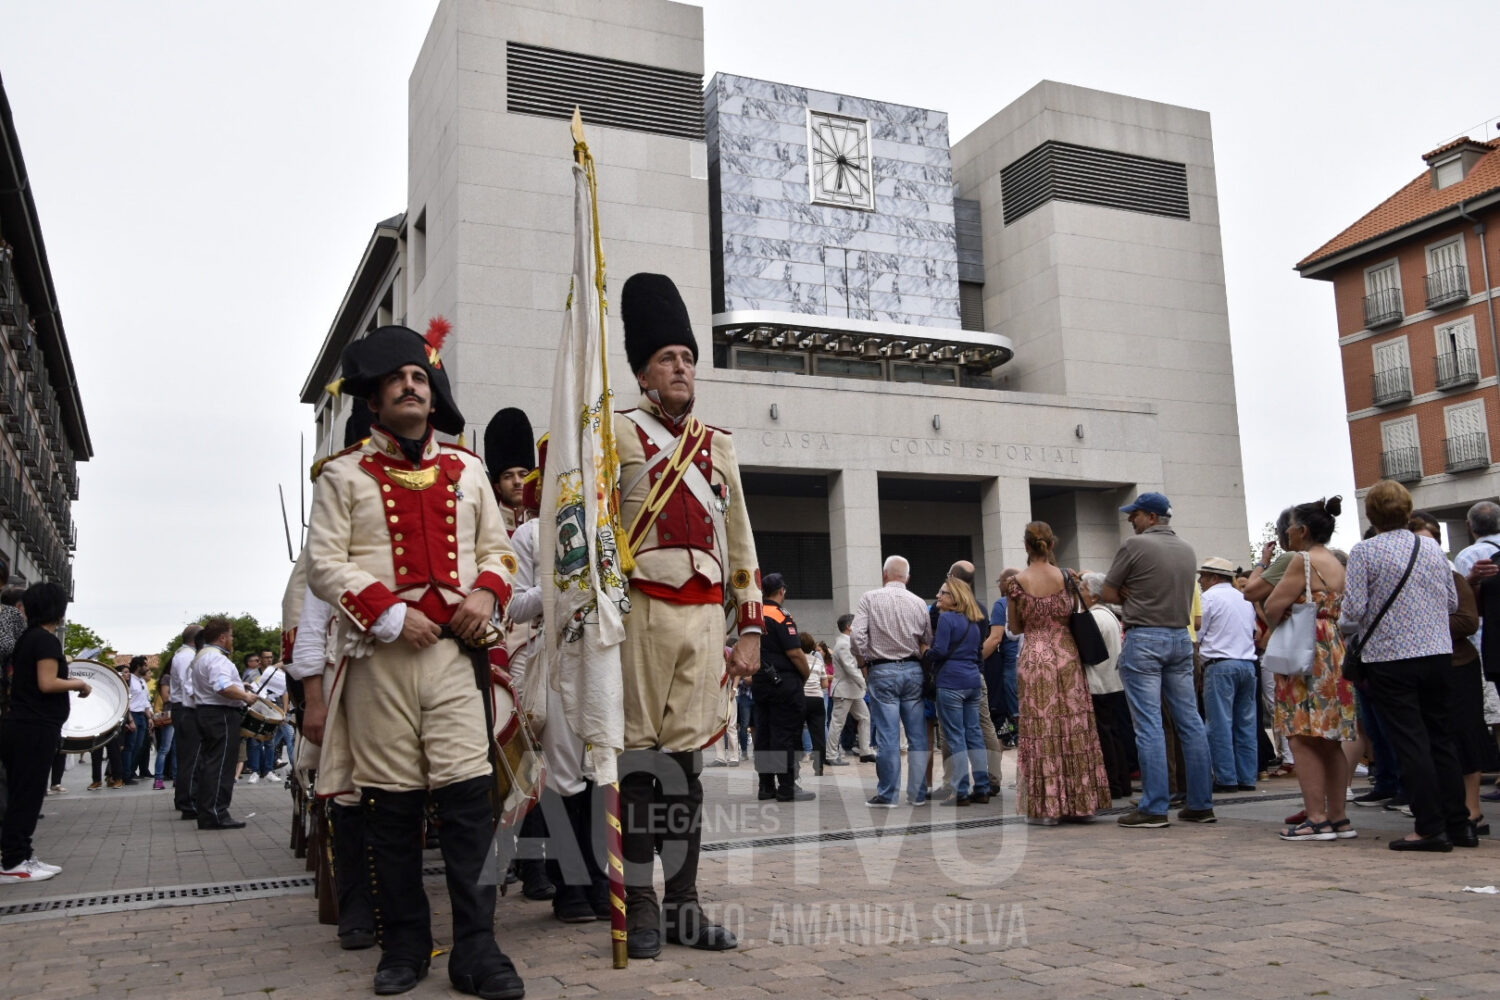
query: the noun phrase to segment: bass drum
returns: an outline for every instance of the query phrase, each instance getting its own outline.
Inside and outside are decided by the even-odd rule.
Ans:
[[[105,745],[116,736],[124,725],[128,707],[129,691],[116,669],[91,660],[75,659],[68,662],[69,677],[85,680],[93,689],[86,698],[75,691],[69,691],[70,708],[69,717],[62,727],[60,748],[63,753],[83,753]]]
[[[540,741],[534,734],[525,714],[517,710],[518,700],[509,675],[499,670],[492,669],[492,693],[497,758],[496,793],[502,809],[502,823],[508,827],[516,823],[539,801],[545,782],[545,765]]]

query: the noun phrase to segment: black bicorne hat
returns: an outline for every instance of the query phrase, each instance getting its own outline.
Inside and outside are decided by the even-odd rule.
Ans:
[[[665,346],[680,345],[690,347],[696,363],[699,352],[687,309],[677,288],[670,278],[661,274],[637,273],[626,280],[621,292],[621,316],[624,327],[626,354],[632,372],[641,373],[656,352]]]
[[[369,436],[376,416],[364,399],[355,399],[352,403],[351,412],[345,424],[343,448],[348,449]]]
[[[449,328],[447,322],[439,317],[433,321],[427,339],[410,328],[399,326],[383,326],[347,346],[343,352],[341,391],[366,400],[377,392],[381,379],[407,365],[418,365],[426,370],[432,390],[434,411],[430,418],[432,427],[444,433],[458,435],[464,430],[464,420],[456,404],[438,352]]]
[[[500,410],[492,417],[484,432],[483,455],[491,480],[496,482],[505,470],[519,467],[529,471],[536,467],[536,452],[531,424],[525,412],[516,407],[508,407]]]

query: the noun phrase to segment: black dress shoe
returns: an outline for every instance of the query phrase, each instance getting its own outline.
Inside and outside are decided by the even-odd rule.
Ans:
[[[374,946],[376,942],[375,934],[372,930],[356,929],[338,934],[341,950],[363,950]]]
[[[762,788],[758,791],[757,800],[771,800],[777,798],[777,794],[774,790],[769,790]]]
[[[670,943],[708,951],[721,951],[732,950],[738,947],[738,941],[734,934],[721,925],[701,921],[697,928],[697,933],[690,938],[683,937],[671,924],[667,926],[666,940]]]
[[[198,828],[201,830],[224,830],[245,828],[246,821],[236,820],[231,818],[221,821],[206,821],[200,818],[198,821]]]
[[[1236,786],[1238,791],[1243,792],[1252,792],[1256,791],[1256,785],[1252,784],[1240,784]]]
[[[1448,831],[1448,838],[1454,847],[1467,848],[1477,848],[1479,844],[1479,838],[1472,823],[1465,821],[1462,825],[1451,827]]]
[[[1224,784],[1215,782],[1212,787],[1213,793],[1234,793],[1240,791],[1242,787],[1237,784]]]
[[[875,754],[867,754],[859,756],[859,761],[863,763],[875,763],[878,759]]]
[[[407,992],[416,986],[419,981],[427,975],[428,968],[425,963],[418,968],[402,965],[377,970],[374,978],[373,989],[376,995],[393,995]]]
[[[644,929],[628,932],[627,945],[627,953],[629,958],[636,959],[654,959],[660,955],[662,948],[662,939],[659,931],[654,929]]]
[[[816,794],[812,792],[806,791],[799,786],[794,785],[791,792],[778,791],[775,796],[776,801],[783,802],[809,801],[816,798]]]
[[[474,976],[450,977],[450,981],[459,992],[480,997],[484,1000],[520,1000],[525,994],[524,982],[507,959],[506,967],[487,974],[476,984]]]
[[[588,897],[585,887],[565,884],[557,887],[556,895],[551,899],[554,918],[564,923],[592,923],[596,919],[594,909]]]
[[[180,819],[185,820],[196,820],[198,815],[195,810],[189,810],[185,809],[180,811]]]
[[[1397,839],[1390,842],[1388,846],[1390,850],[1399,851],[1432,852],[1447,853],[1453,851],[1453,844],[1445,834],[1436,834],[1416,840]]]

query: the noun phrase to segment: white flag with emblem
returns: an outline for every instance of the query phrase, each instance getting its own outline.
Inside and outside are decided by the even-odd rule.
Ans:
[[[594,779],[603,785],[617,780],[615,756],[623,749],[624,723],[621,648],[625,635],[623,616],[629,611],[628,584],[618,542],[621,534],[618,519],[619,464],[613,438],[613,403],[607,368],[604,265],[597,223],[597,189],[593,160],[583,140],[581,121],[574,115],[575,240],[571,286],[557,353],[540,512],[537,578],[543,590],[545,647],[551,686],[559,693],[564,717],[576,735],[588,744]]]

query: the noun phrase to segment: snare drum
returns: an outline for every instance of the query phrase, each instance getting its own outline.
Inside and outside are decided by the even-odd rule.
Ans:
[[[287,720],[287,714],[273,703],[260,698],[252,705],[248,707],[241,724],[241,735],[264,743],[272,740],[279,729]]]
[[[83,698],[78,691],[69,691],[70,710],[68,719],[62,727],[60,751],[66,754],[87,752],[106,745],[118,734],[125,722],[129,699],[129,690],[115,668],[90,660],[76,659],[68,662],[68,677],[85,680],[92,688],[90,695]]]
[[[545,782],[545,766],[540,742],[533,733],[528,720],[517,708],[518,700],[509,676],[499,671],[492,671],[492,692],[494,708],[495,739],[498,761],[497,789],[503,810],[502,821],[507,826],[519,821],[539,799]]]

